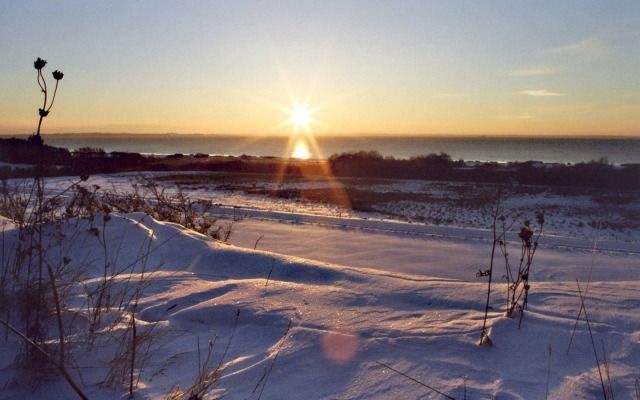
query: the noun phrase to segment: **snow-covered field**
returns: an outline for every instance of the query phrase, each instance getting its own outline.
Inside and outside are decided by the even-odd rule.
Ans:
[[[544,208],[547,222],[531,271],[529,304],[522,323],[504,316],[506,285],[501,278],[505,264],[496,265],[488,331],[494,347],[479,346],[487,288],[487,278],[476,278],[475,273],[488,267],[492,245],[490,215],[458,203],[408,201],[383,204],[373,213],[354,212],[329,204],[286,200],[205,186],[182,185],[181,189],[192,197],[211,200],[221,221],[233,222],[233,233],[227,245],[169,223],[158,222],[142,214],[113,215],[104,228],[100,217],[92,225],[101,231],[95,236],[87,220],[73,221],[61,227],[70,241],[56,255],[88,268],[82,282],[87,288],[97,284],[104,271],[121,273],[113,279],[123,288],[136,282],[145,283],[136,307],[125,310],[125,317],[135,314],[145,361],[136,367],[136,398],[162,398],[177,385],[184,390],[192,384],[211,351],[208,365],[226,367],[205,398],[250,399],[546,399],[585,399],[604,398],[598,364],[608,393],[619,399],[640,398],[640,231],[637,227],[638,202],[605,208],[586,195],[562,195],[548,191],[511,196],[504,201],[512,216],[522,212],[521,220]],[[124,319],[97,334],[93,347],[81,342],[68,369],[90,399],[127,398],[128,381],[105,385],[116,354],[122,353],[115,338],[125,334],[130,320]],[[74,391],[53,372],[36,380],[11,364],[22,344],[15,336],[3,334],[0,344],[0,399],[39,398],[74,398]],[[375,183],[376,190],[449,195],[452,184],[413,181]],[[85,184],[127,190],[130,175],[94,176]],[[68,303],[69,314],[80,315],[88,300],[79,287]],[[10,225],[5,225],[4,246],[14,240]],[[50,180],[49,188],[66,186],[68,179]],[[577,280],[582,292],[589,323],[584,319]],[[71,321],[79,329],[89,323],[78,318]],[[508,236],[516,254],[517,235]],[[104,316],[117,321],[114,309]]]

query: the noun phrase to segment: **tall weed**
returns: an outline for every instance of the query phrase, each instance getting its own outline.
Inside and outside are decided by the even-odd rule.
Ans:
[[[544,224],[544,215],[540,212],[535,213],[537,225],[535,228],[530,219],[524,219],[518,232],[519,244],[519,257],[517,263],[511,263],[507,235],[521,216],[511,219],[507,218],[499,198],[492,213],[492,248],[488,270],[478,270],[475,277],[488,277],[488,281],[484,315],[479,344],[493,345],[487,330],[488,315],[491,305],[491,296],[495,262],[498,255],[496,249],[500,251],[505,267],[505,273],[503,277],[507,284],[506,306],[505,315],[510,318],[519,317],[519,326],[520,328],[528,302],[530,287],[529,281],[530,271]]]
[[[19,182],[2,181],[0,188],[0,213],[14,228],[1,231],[0,242],[0,322],[5,328],[5,341],[12,334],[19,336],[24,344],[16,363],[28,371],[45,370],[52,364],[73,387],[78,389],[69,367],[78,365],[78,357],[98,345],[104,355],[113,350],[104,384],[111,385],[128,384],[130,396],[134,393],[157,338],[164,334],[153,325],[137,319],[138,305],[144,290],[151,284],[154,273],[161,265],[149,265],[149,255],[152,249],[153,234],[143,243],[136,261],[128,266],[118,263],[117,245],[109,242],[112,236],[107,234],[115,210],[125,212],[143,211],[155,218],[180,224],[187,228],[225,240],[232,234],[232,224],[216,225],[217,220],[208,214],[212,204],[202,201],[192,201],[184,193],[170,194],[151,180],[141,177],[131,192],[118,194],[86,183],[88,177],[84,176],[54,193],[45,188],[45,179],[41,177]],[[70,250],[78,240],[101,249],[99,257],[73,261],[69,256]],[[102,270],[96,279],[86,279],[96,268]],[[78,298],[84,298],[84,304],[76,307]]]

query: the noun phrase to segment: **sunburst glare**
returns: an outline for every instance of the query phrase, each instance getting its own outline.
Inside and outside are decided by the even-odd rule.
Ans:
[[[309,131],[309,124],[312,118],[312,111],[303,105],[301,106],[297,106],[292,109],[290,113],[291,117],[291,123],[293,123],[296,128],[302,128]]]
[[[280,161],[276,177],[277,187],[288,179],[290,174],[301,176],[310,181],[320,181],[328,182],[334,203],[342,209],[351,210],[351,202],[348,195],[341,184],[334,177],[328,161],[324,157],[323,152],[312,130],[319,127],[328,127],[325,123],[315,117],[317,113],[328,105],[311,106],[315,84],[312,85],[305,98],[300,100],[295,96],[291,87],[285,78],[285,84],[290,100],[289,107],[276,104],[270,104],[288,116],[271,130],[281,130],[286,127],[290,128],[287,144],[283,152],[284,157]]]
[[[317,109],[309,107],[308,100],[303,102],[297,101],[291,94],[292,108],[284,110],[290,117],[285,123],[292,126],[292,130],[290,134],[287,152],[291,157],[301,159],[307,159],[313,156],[317,157],[321,157],[320,150],[314,137],[310,126],[319,122],[313,117]]]

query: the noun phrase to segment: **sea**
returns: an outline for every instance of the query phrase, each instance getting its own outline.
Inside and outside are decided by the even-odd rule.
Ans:
[[[149,155],[192,154],[224,155],[239,156],[243,155],[285,157],[292,156],[293,149],[300,146],[306,147],[311,158],[327,158],[334,154],[356,151],[376,151],[386,157],[403,159],[435,153],[446,153],[454,160],[487,162],[534,161],[569,164],[596,161],[601,161],[616,165],[640,163],[640,138],[546,137],[432,136],[408,136],[388,135],[384,136],[342,135],[307,137],[303,135],[296,138],[273,136],[253,136],[186,134],[52,134],[43,136],[45,144],[76,150],[83,147],[100,148],[107,152],[119,151],[140,153]]]

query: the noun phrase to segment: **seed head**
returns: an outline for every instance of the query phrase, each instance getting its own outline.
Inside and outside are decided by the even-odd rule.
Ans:
[[[525,227],[521,227],[521,229],[518,235],[523,242],[529,247],[531,244],[531,240],[533,236],[533,233],[528,227],[524,226]]]
[[[38,57],[36,61],[34,62],[34,66],[37,70],[41,70],[47,63],[47,61],[42,59]]]
[[[64,75],[61,71],[57,70],[55,70],[52,74],[54,78],[54,79],[58,80],[58,81],[62,79]]]

